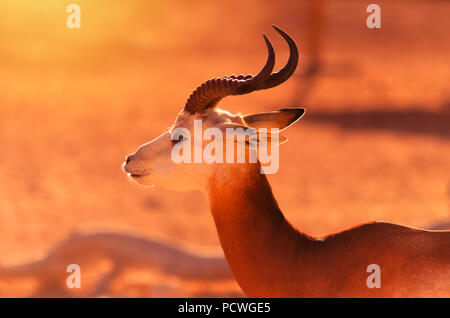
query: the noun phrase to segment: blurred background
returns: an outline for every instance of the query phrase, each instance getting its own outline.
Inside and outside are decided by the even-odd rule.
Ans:
[[[265,62],[266,50],[261,34],[266,33],[274,45],[279,69],[288,58],[288,47],[270,26],[275,23],[295,39],[301,51],[301,59],[296,73],[289,81],[277,88],[223,100],[219,106],[232,112],[252,113],[302,105],[307,111],[303,119],[288,130],[289,142],[280,148],[280,172],[269,177],[275,195],[286,216],[297,228],[311,235],[326,235],[367,221],[380,220],[429,229],[450,228],[450,22],[450,2],[433,0],[375,1],[381,8],[381,29],[367,29],[366,22],[368,1],[355,0],[277,1],[198,1],[40,0],[1,0],[0,10],[0,297],[55,296],[134,296],[138,297],[205,296],[242,296],[240,290],[227,271],[214,225],[205,199],[200,192],[178,193],[158,188],[145,189],[129,182],[120,167],[126,156],[140,145],[156,137],[172,124],[192,90],[205,80],[227,74],[256,73]],[[82,273],[82,289],[68,289],[65,285],[66,267],[70,263],[80,264]],[[81,8],[81,29],[68,29],[66,6],[76,2]],[[202,267],[202,258],[220,268],[219,273],[206,278],[194,272]],[[188,270],[183,264],[199,253],[196,266]],[[161,263],[159,255],[169,263],[174,260],[188,272]]]

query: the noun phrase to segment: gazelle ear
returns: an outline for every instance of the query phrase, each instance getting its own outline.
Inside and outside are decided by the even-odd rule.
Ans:
[[[299,119],[300,119],[306,110],[303,108],[285,108],[277,111],[267,112],[247,115],[243,117],[244,121],[247,125],[256,129],[263,128],[277,128],[281,131],[287,128]]]
[[[278,133],[274,133],[270,131],[265,131],[259,132],[256,128],[252,127],[243,126],[239,124],[231,123],[227,123],[222,125],[222,131],[226,134],[225,137],[226,140],[240,143],[244,142],[246,146],[256,146],[262,139],[269,144],[272,143],[278,144],[282,144],[288,141],[287,137]],[[235,133],[230,136],[225,131],[229,128],[234,129]],[[240,138],[236,139],[235,132],[239,132],[236,134],[244,137],[244,139]],[[260,128],[265,128],[264,126]]]

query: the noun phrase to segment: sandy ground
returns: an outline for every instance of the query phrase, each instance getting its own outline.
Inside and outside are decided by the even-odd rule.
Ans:
[[[0,263],[6,266],[31,262],[45,256],[75,231],[119,231],[159,241],[222,253],[205,198],[199,192],[179,193],[158,188],[146,189],[129,183],[120,167],[125,157],[141,144],[156,137],[170,126],[192,90],[205,79],[232,73],[256,73],[266,58],[261,33],[267,33],[276,47],[278,68],[288,56],[287,47],[270,27],[271,23],[279,25],[295,38],[304,55],[294,78],[278,88],[240,97],[230,97],[221,102],[221,107],[233,112],[251,113],[289,106],[303,106],[308,110],[303,119],[288,131],[289,142],[280,149],[280,171],[269,178],[278,201],[287,218],[298,228],[311,235],[329,234],[367,221],[381,220],[419,227],[431,227],[450,222],[450,44],[449,29],[450,3],[443,1],[378,1],[382,8],[382,30],[368,30],[365,25],[365,4],[359,1],[324,1],[324,21],[320,40],[320,69],[314,76],[304,76],[304,71],[313,60],[307,6],[303,2],[233,1],[217,3],[172,1],[160,6],[133,1],[125,6],[113,1],[108,12],[85,1],[79,1],[82,8],[86,6],[86,18],[81,31],[69,30],[64,27],[65,5],[49,9],[52,15],[62,11],[62,17],[46,20],[47,10],[4,3],[0,7],[1,24],[0,77]],[[108,296],[154,296],[241,295],[235,283],[172,282],[165,274],[139,269],[118,275]],[[0,296],[33,296],[33,278],[17,279],[13,285],[0,278]],[[91,290],[101,275],[96,269],[109,267],[97,264],[86,271]],[[29,20],[19,14],[20,10],[36,18]],[[41,26],[32,29],[37,20]]]

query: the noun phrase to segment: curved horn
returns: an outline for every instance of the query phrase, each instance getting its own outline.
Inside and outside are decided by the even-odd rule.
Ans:
[[[245,76],[243,75],[219,78],[215,78],[207,81],[200,85],[190,96],[185,105],[185,110],[191,113],[202,112],[208,108],[213,107],[217,104],[219,100],[228,95],[237,95],[250,93],[255,90],[270,78],[275,62],[275,54],[272,45],[264,34],[264,38],[268,51],[268,57],[265,65],[258,74],[254,77],[250,75]]]
[[[290,54],[288,61],[284,67],[278,72],[272,74],[270,78],[264,85],[261,89],[266,89],[274,87],[284,82],[294,73],[298,63],[299,56],[297,47],[293,39],[286,33],[274,25],[271,26],[285,39],[289,46]]]
[[[185,105],[185,111],[192,113],[200,113],[204,111],[208,108],[213,107],[224,97],[230,95],[240,95],[249,93],[256,90],[270,88],[280,84],[289,78],[295,70],[298,60],[298,51],[294,41],[284,32],[275,26],[273,26],[285,39],[288,43],[290,48],[290,57],[288,62],[284,68],[276,73],[271,74],[275,61],[275,54],[272,46],[267,37],[263,34],[268,51],[268,57],[265,65],[256,76],[248,75],[237,75],[226,76],[209,80],[200,85],[190,96]]]

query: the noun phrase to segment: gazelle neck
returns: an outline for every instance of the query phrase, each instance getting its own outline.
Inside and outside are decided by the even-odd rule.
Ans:
[[[286,220],[280,210],[274,197],[266,176],[260,173],[260,164],[221,164],[209,181],[207,188],[211,209],[223,250],[232,271],[240,286],[248,296],[257,295],[264,295],[269,290],[273,296],[280,289],[280,294],[287,291],[281,282],[285,282],[291,278],[295,279],[301,274],[304,261],[300,255],[308,251],[313,241],[292,227]],[[299,269],[294,271],[293,267]]]

